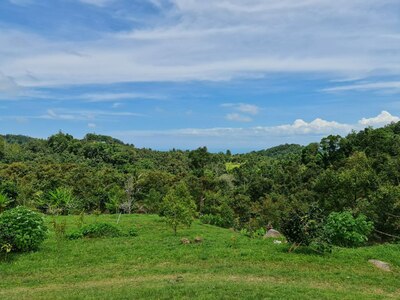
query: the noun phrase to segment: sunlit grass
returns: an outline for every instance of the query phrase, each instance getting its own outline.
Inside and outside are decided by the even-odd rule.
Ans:
[[[337,249],[331,254],[322,256],[308,251],[301,250],[295,253],[287,253],[288,246],[284,244],[274,244],[272,240],[250,239],[230,230],[196,223],[189,229],[180,229],[176,237],[159,217],[142,215],[123,215],[118,225],[126,232],[135,225],[140,236],[132,237],[97,239],[59,240],[51,230],[49,237],[38,252],[11,256],[8,261],[0,263],[0,299],[75,299],[80,298],[103,299],[135,299],[139,298],[160,299],[182,298],[219,299],[254,299],[261,298],[294,299],[304,298],[309,299],[400,299],[400,245],[383,245],[354,249]],[[116,224],[118,216],[113,215],[85,216],[84,223],[107,222]],[[367,262],[371,257],[389,262],[392,266],[393,271],[389,273],[377,269]],[[67,220],[67,231],[73,231],[79,224],[79,216],[58,217]],[[183,245],[179,241],[183,237],[193,240],[198,235],[204,239],[203,243]]]

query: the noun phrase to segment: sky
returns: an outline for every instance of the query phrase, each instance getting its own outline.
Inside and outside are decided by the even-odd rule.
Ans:
[[[285,143],[305,144],[318,141],[324,136],[331,134],[345,135],[352,130],[360,130],[367,126],[378,127],[400,120],[400,0],[118,0],[0,0],[0,134],[20,134],[45,138],[61,130],[81,139],[87,132],[109,135],[136,146],[162,150],[195,148],[206,145],[210,151],[244,152],[263,149]]]

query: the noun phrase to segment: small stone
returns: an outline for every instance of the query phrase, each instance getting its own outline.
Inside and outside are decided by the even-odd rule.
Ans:
[[[182,238],[181,241],[182,244],[190,244],[190,240],[186,238]]]
[[[371,259],[367,261],[369,262],[378,268],[384,271],[388,272],[392,271],[390,269],[390,265],[387,263],[379,260]]]
[[[202,243],[203,242],[203,238],[198,236],[196,238],[195,236],[194,242],[197,243]]]
[[[278,238],[282,237],[281,233],[278,231],[274,229],[269,229],[265,235],[264,234],[264,238]]]

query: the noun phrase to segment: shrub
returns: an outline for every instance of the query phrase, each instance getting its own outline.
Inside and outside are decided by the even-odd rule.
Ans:
[[[224,221],[222,217],[219,215],[207,214],[200,216],[200,221],[204,224],[208,224],[217,226],[221,227],[225,227]]]
[[[326,222],[324,226],[324,233],[331,242],[333,244],[338,246],[347,247],[355,247],[363,245],[367,241],[369,236],[373,229],[373,223],[368,221],[367,220],[366,216],[361,214],[355,218],[350,211],[346,211],[342,212],[334,212],[329,215]]]
[[[307,213],[302,213],[298,211],[294,211],[288,214],[288,216],[282,218],[281,223],[281,231],[288,241],[288,242],[298,246],[302,245],[305,246],[309,246],[316,238],[321,236],[322,232],[323,220],[321,216],[321,211],[315,207],[311,207]]]
[[[298,211],[294,211],[281,220],[281,231],[291,245],[289,252],[300,246],[308,246],[313,250],[319,253],[331,252],[332,246],[330,239],[327,236],[324,231],[324,220],[322,216],[322,210],[315,206],[311,206],[307,213],[302,213]]]
[[[232,209],[227,205],[223,203],[220,210],[222,212],[215,213],[211,213],[205,214],[200,217],[200,221],[204,224],[208,224],[213,225],[220,227],[227,228],[233,227],[234,223],[234,217]]]
[[[41,243],[45,240],[47,233],[47,228],[41,215],[24,207],[20,206],[6,211],[0,215],[0,245],[11,245],[12,251],[19,252],[24,252],[33,250],[37,250]]]
[[[77,239],[87,237],[85,238],[90,238],[113,237],[118,237],[125,236],[125,234],[117,227],[111,224],[105,223],[93,223],[95,224],[91,224],[84,226],[78,230],[68,234],[67,237],[70,239]]]

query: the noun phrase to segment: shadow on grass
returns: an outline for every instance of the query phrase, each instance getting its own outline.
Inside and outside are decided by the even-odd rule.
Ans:
[[[17,258],[18,257],[18,253],[7,253],[9,254],[2,253],[0,256],[0,262],[1,264],[6,263],[10,263],[14,262]]]
[[[330,253],[323,253],[316,250],[311,247],[304,246],[300,246],[291,251],[290,252],[291,246],[289,243],[288,245],[280,248],[279,251],[288,254],[298,254],[302,255],[319,256],[325,256],[329,254]]]

